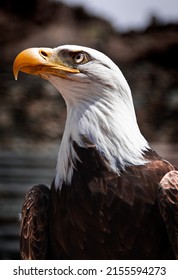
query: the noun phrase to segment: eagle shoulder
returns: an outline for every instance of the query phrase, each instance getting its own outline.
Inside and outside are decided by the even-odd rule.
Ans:
[[[44,185],[36,185],[31,188],[26,194],[22,208],[21,224],[20,245],[20,251],[22,259],[27,259],[31,260],[36,259],[45,259],[47,253],[48,247],[48,241],[49,219],[49,192],[50,192],[48,187]]]
[[[178,258],[178,171],[174,170],[173,170],[171,171],[170,171],[164,176],[160,182],[159,199],[159,203],[160,211],[166,226],[170,241],[172,243],[172,247],[174,251],[177,260]]]

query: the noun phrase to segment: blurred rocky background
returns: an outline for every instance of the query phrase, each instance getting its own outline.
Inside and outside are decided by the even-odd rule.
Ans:
[[[103,19],[90,14],[80,6],[71,8],[63,3],[46,0],[1,0],[0,5],[0,132],[0,173],[1,177],[0,186],[0,258],[18,258],[18,235],[19,227],[17,214],[20,210],[24,193],[32,183],[50,183],[55,172],[55,161],[59,144],[63,131],[66,113],[65,105],[59,93],[48,82],[37,77],[20,73],[18,82],[14,80],[12,69],[13,61],[16,55],[25,48],[34,47],[53,47],[64,44],[76,44],[83,45],[98,49],[108,55],[121,69],[131,87],[139,125],[143,134],[163,156],[178,165],[178,149],[177,145],[178,139],[178,24],[161,24],[155,16],[150,18],[150,23],[147,28],[141,31],[130,30],[124,33],[114,29],[110,23]]]
[[[64,44],[79,44],[95,48],[105,53],[114,60],[121,69],[129,83],[132,90],[135,105],[139,124],[144,135],[151,142],[169,142],[177,143],[178,137],[178,25],[170,24],[161,26],[155,17],[150,19],[150,25],[143,31],[130,31],[126,33],[120,33],[112,28],[111,24],[103,19],[90,15],[81,7],[72,8],[61,3],[47,0],[1,0],[0,9],[0,96],[1,100],[0,121],[1,144],[3,148],[15,148],[19,145],[50,143],[57,141],[62,134],[65,116],[65,107],[61,97],[49,83],[36,77],[20,74],[18,82],[14,80],[12,72],[13,60],[18,53],[25,48],[39,46],[53,47]]]

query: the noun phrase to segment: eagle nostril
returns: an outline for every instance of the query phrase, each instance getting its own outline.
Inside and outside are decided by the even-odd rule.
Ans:
[[[47,52],[43,50],[39,50],[40,55],[45,59],[48,57],[48,53]]]

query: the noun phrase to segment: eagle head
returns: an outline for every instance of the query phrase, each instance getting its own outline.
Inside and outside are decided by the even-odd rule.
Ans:
[[[13,69],[15,78],[17,79],[19,71],[40,76],[54,85],[64,98],[67,106],[67,117],[65,129],[59,152],[58,163],[57,168],[56,185],[59,185],[61,181],[71,182],[75,161],[78,159],[72,144],[74,141],[80,146],[86,148],[85,139],[89,140],[96,148],[100,154],[108,163],[109,168],[118,173],[129,165],[139,165],[145,163],[144,153],[149,147],[147,142],[140,132],[137,122],[130,89],[128,84],[118,66],[108,57],[104,54],[96,50],[90,48],[73,45],[64,45],[53,49],[49,48],[32,48],[22,51],[16,58],[14,62]]]

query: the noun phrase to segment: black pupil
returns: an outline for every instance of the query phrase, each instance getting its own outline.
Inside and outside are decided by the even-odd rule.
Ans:
[[[82,58],[82,54],[77,54],[76,57],[76,61],[83,59]]]

